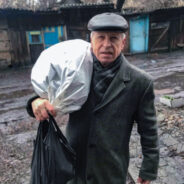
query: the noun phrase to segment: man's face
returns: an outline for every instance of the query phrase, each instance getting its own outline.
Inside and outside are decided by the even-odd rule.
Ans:
[[[104,67],[105,66],[106,66],[113,62],[120,54],[124,47],[125,43],[125,38],[124,38],[122,33],[118,32],[109,32],[95,31],[94,33],[93,31],[91,38],[91,42],[92,50],[94,54]]]

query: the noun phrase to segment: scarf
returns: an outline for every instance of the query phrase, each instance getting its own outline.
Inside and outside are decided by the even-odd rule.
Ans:
[[[116,60],[109,65],[105,67],[100,63],[94,54],[93,55],[93,63],[94,61],[93,68],[92,84],[92,88],[94,93],[95,99],[95,103],[96,105],[100,103],[107,89],[118,71],[122,62],[121,58],[121,54],[118,56]]]

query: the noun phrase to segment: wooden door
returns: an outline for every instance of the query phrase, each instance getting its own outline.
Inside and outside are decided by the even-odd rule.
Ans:
[[[133,53],[140,53],[147,52],[148,50],[148,45],[149,21],[149,17],[147,16],[138,16],[131,19],[130,20],[130,52]]]

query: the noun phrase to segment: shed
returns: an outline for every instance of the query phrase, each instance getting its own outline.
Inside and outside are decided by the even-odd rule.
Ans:
[[[184,46],[184,1],[174,0],[176,1],[166,1],[168,0],[158,1],[154,0],[152,1],[142,0],[138,1],[132,0],[126,0],[121,11],[122,15],[126,17],[129,21],[130,28],[129,29],[129,37],[128,44],[129,46],[126,51],[132,53],[153,52],[166,50],[164,51],[171,51],[180,48]]]
[[[32,43],[39,41],[36,34],[44,28],[54,25],[55,26],[64,25],[64,20],[62,16],[52,11],[47,12],[39,11],[35,12],[30,10],[16,9],[7,8],[5,9],[0,9],[0,43],[1,41],[0,48],[0,67],[6,66],[23,65],[28,64],[35,59],[31,53],[33,48],[29,44],[31,38]],[[37,45],[35,56],[37,57],[43,49],[43,43]],[[30,31],[34,31],[32,39],[27,33]]]
[[[42,50],[45,49],[54,44],[67,39],[71,39],[80,38],[85,40],[89,40],[89,33],[86,28],[87,23],[90,18],[95,14],[107,11],[114,11],[114,3],[104,3],[91,3],[61,4],[58,5],[52,9],[39,11],[41,10],[34,11],[30,10],[8,8],[0,9],[0,68],[4,66],[24,65],[27,64],[34,63]]]

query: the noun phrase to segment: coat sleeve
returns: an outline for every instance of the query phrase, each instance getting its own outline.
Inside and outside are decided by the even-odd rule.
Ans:
[[[40,97],[36,95],[32,97],[27,101],[26,108],[27,112],[31,117],[35,117],[35,116],[32,109],[32,105],[31,105],[34,100]]]
[[[140,177],[145,180],[155,180],[157,176],[158,167],[159,159],[159,151],[158,138],[157,125],[155,108],[154,104],[154,100],[153,81],[151,81],[145,91],[141,99],[137,113],[137,121],[136,119],[138,126],[138,133],[140,134],[141,140],[142,151],[143,155],[143,159],[140,171],[139,176]]]

